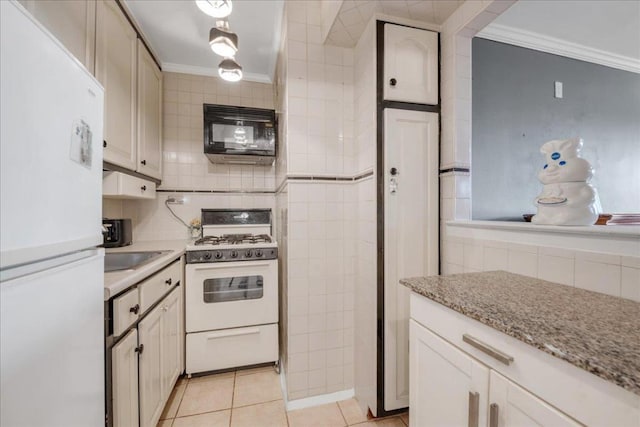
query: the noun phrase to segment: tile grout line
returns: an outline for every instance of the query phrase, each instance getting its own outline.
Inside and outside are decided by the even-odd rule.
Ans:
[[[345,426],[349,426],[349,425],[348,421],[347,421],[340,404],[337,402],[334,403],[338,406],[338,408],[340,413],[343,419],[344,423]]]
[[[232,398],[230,412],[229,424],[227,425],[230,427],[232,423],[233,416],[234,402],[235,397],[236,385],[237,371],[234,371],[234,377],[232,392]]]

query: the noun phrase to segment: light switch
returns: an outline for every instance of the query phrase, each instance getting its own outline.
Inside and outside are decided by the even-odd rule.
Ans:
[[[563,83],[558,81],[556,81],[555,84],[555,98],[563,98]]]

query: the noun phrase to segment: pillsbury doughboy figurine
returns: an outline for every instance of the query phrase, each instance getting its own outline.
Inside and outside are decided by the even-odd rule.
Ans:
[[[541,151],[545,156],[545,164],[537,176],[544,186],[541,194],[533,201],[537,208],[537,214],[533,216],[531,223],[551,225],[591,225],[595,224],[601,211],[599,199],[596,191],[588,182],[593,174],[593,170],[587,160],[577,157],[583,145],[582,139],[577,138],[562,140],[554,140],[547,142],[541,147]]]

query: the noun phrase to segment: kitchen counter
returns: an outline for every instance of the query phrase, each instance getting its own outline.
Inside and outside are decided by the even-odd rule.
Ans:
[[[400,283],[417,293],[532,346],[572,364],[636,394],[640,395],[640,303],[502,271],[487,272],[401,279]]]
[[[185,253],[185,247],[192,240],[173,240],[169,241],[156,241],[136,242],[131,245],[123,247],[106,249],[106,253],[147,251],[171,251],[158,257],[152,261],[135,269],[124,270],[105,273],[104,280],[104,300],[106,301],[161,269],[175,260]]]

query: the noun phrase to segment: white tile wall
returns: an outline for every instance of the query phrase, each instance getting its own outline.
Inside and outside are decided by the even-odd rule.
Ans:
[[[163,106],[163,154],[164,158],[162,184],[159,189],[185,190],[275,190],[275,166],[248,166],[212,164],[203,153],[203,103],[230,105],[264,108],[274,108],[274,85],[243,81],[236,83],[226,82],[218,78],[174,73],[164,73]]]
[[[275,208],[275,199],[273,194],[203,193],[157,193],[157,199],[145,201],[133,200],[127,200],[123,202],[122,213],[124,217],[132,219],[133,227],[133,241],[144,241],[186,239],[190,236],[187,228],[171,215],[164,203],[167,197],[181,197],[185,199],[185,205],[170,205],[175,213],[188,224],[191,219],[200,218],[200,209],[205,208]]]
[[[621,256],[613,254],[579,250],[579,248],[572,250],[545,246],[527,245],[517,243],[448,236],[445,241],[445,249],[442,261],[443,274],[453,274],[461,272],[502,270],[615,296],[640,301],[640,256]]]

